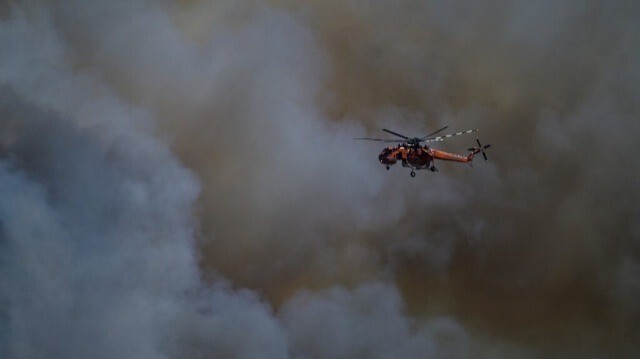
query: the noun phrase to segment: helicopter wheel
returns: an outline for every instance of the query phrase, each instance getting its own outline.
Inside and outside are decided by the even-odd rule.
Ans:
[[[390,168],[391,167],[387,165],[386,168],[386,170],[389,170]]]
[[[410,175],[411,177],[415,177],[416,175],[417,174],[413,171],[411,171]]]

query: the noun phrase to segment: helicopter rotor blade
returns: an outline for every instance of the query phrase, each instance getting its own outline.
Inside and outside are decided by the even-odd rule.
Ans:
[[[436,136],[438,137],[430,138],[423,141],[425,142],[436,142],[443,141],[448,138],[456,136],[461,135],[472,133],[478,131],[478,129],[470,129],[472,130],[463,131],[451,134],[449,134],[442,136]]]
[[[354,140],[365,140],[383,142],[394,142],[392,143],[406,142],[403,140],[386,139],[372,138],[354,138]]]
[[[436,131],[425,136],[421,138],[421,141],[423,141],[444,130],[448,128],[450,126],[444,126],[444,127]]]
[[[388,129],[384,129],[382,130],[386,132],[394,135],[404,139],[409,140],[409,137],[407,137],[403,135],[397,133],[389,130]]]

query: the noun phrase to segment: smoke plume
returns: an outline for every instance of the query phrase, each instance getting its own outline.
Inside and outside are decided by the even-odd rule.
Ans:
[[[0,357],[196,358],[201,357],[283,358],[330,357],[635,357],[640,351],[636,338],[640,335],[640,167],[634,155],[640,112],[639,4],[631,1],[495,1],[481,4],[467,1],[198,1],[114,1],[34,0],[0,3]],[[454,131],[480,127],[480,140],[492,144],[487,162],[477,160],[474,167],[438,162],[439,173],[420,171],[415,179],[397,165],[388,172],[376,160],[380,144],[354,141],[353,137],[384,137],[381,127],[420,137],[446,124]],[[460,154],[476,140],[467,135],[436,146]]]

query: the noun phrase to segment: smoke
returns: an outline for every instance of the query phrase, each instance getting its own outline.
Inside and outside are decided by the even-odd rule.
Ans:
[[[634,356],[640,318],[638,165],[632,153],[639,124],[638,4],[633,3],[496,1],[482,5],[468,2],[282,1],[269,2],[151,1],[33,1],[0,5],[0,312],[0,356],[9,357],[393,357]],[[491,144],[490,161],[473,167],[440,164],[438,174],[420,172],[414,180],[398,167],[387,172],[376,161],[379,145],[354,141],[352,137],[379,136],[384,126],[413,137],[446,125],[455,130],[480,127],[480,139]],[[438,148],[461,153],[474,139],[457,137]]]
[[[296,295],[282,307],[281,315],[289,331],[295,355],[318,357],[405,357],[409,358],[426,357],[463,357],[467,347],[465,331],[456,323],[445,318],[434,321],[414,333],[412,329],[412,321],[402,315],[402,301],[397,292],[390,288],[379,285],[361,286],[352,292],[340,288],[336,288],[316,294],[305,292]]]

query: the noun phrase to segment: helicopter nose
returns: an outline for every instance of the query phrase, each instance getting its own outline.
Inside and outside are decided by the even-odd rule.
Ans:
[[[378,158],[380,163],[387,165],[390,165],[395,163],[396,161],[395,159],[387,157],[386,155],[382,154],[380,154]]]

